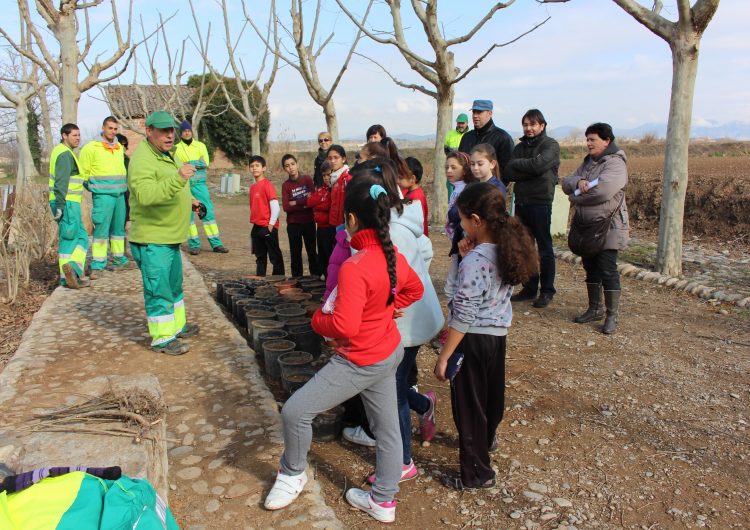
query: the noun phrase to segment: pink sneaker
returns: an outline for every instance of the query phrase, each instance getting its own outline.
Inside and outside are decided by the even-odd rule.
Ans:
[[[408,481],[418,476],[418,471],[412,459],[408,465],[402,465],[402,469],[400,482]],[[371,485],[374,484],[376,476],[375,472],[366,478],[367,483]]]
[[[435,393],[431,391],[424,393],[426,398],[430,401],[430,405],[428,411],[422,415],[420,415],[419,423],[420,435],[423,441],[429,442],[434,438],[436,431],[436,407],[437,397]]]

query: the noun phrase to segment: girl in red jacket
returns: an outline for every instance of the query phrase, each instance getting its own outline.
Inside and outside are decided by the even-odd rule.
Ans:
[[[320,166],[322,185],[317,188],[307,199],[307,205],[313,208],[314,214],[314,220],[317,226],[316,231],[318,258],[322,274],[327,275],[328,263],[335,244],[335,239],[336,227],[329,224],[329,214],[331,206],[331,164],[326,160]]]
[[[312,433],[311,423],[315,416],[360,393],[377,438],[376,457],[376,477],[370,493],[355,487],[346,492],[347,502],[382,522],[394,522],[396,503],[394,497],[398,490],[402,464],[402,445],[397,408],[395,372],[403,356],[401,338],[394,319],[403,309],[422,297],[424,289],[420,279],[401,254],[395,250],[389,236],[390,202],[385,189],[377,184],[354,182],[348,187],[344,203],[346,229],[352,237],[351,244],[358,252],[342,265],[339,273],[338,292],[332,312],[327,314],[320,310],[313,315],[312,326],[316,333],[337,340],[336,355],[303,387],[291,396],[282,409],[285,446],[275,484],[265,500],[265,508],[273,510],[287,506],[300,494],[307,480],[305,471]]]
[[[328,151],[327,160],[331,167],[331,205],[329,213],[329,225],[336,227],[344,223],[343,207],[346,188],[351,178],[349,171],[349,167],[346,162],[346,150],[340,145],[332,145]]]

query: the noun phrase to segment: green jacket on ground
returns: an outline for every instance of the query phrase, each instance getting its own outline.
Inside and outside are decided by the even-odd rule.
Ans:
[[[133,243],[150,244],[180,244],[187,240],[190,221],[191,197],[188,181],[178,175],[179,167],[170,154],[161,152],[147,140],[143,140],[139,144],[130,160],[128,171],[128,185],[130,192],[130,209],[131,227],[128,239]]]

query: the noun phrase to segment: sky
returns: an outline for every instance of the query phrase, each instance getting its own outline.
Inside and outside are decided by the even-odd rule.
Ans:
[[[509,41],[548,17],[552,17],[537,30],[510,45],[496,49],[456,89],[454,116],[469,110],[474,99],[492,99],[496,124],[512,130],[520,130],[520,118],[529,107],[542,109],[550,127],[571,126],[582,128],[595,121],[608,121],[616,129],[667,121],[671,80],[671,56],[668,45],[608,0],[572,0],[567,3],[540,5],[533,0],[519,0],[499,12],[468,42],[453,47],[456,65],[463,71],[492,44]],[[373,58],[403,83],[428,83],[409,67],[395,47],[374,42],[364,36],[334,96],[341,138],[363,137],[369,124],[382,123],[390,134],[435,134],[435,101],[429,96],[397,86],[381,69],[366,58]],[[748,0],[723,0],[702,40],[692,123],[699,125],[735,121],[750,122],[750,41],[745,34],[750,8]],[[299,74],[287,64],[280,69],[270,94],[271,141],[309,140],[326,127],[322,110],[310,97]],[[335,33],[317,64],[324,86],[331,86],[357,30],[333,0],[321,0],[323,5],[318,31],[318,42]],[[173,50],[183,39],[195,36],[195,26],[186,0],[133,0],[136,17],[142,16],[147,28],[156,26],[159,11],[165,16],[176,13],[166,26]],[[447,37],[462,35],[479,20],[494,2],[441,0],[438,15]],[[194,0],[203,35],[211,23],[210,60],[221,69],[226,62],[221,7],[215,0]],[[78,121],[85,135],[94,133],[108,111],[97,88],[82,97]],[[433,55],[408,0],[401,1],[407,39],[414,52],[430,59]],[[251,28],[246,28],[237,50],[250,78],[256,75],[264,47]],[[387,6],[381,1],[374,8],[367,25],[380,31],[392,28]],[[245,18],[240,0],[227,0],[233,39],[238,35]],[[260,25],[266,21],[268,0],[246,0],[247,11]],[[202,59],[189,42],[184,69],[189,73],[201,73]],[[102,27],[112,16],[106,4],[90,10],[92,28]],[[17,27],[17,12],[0,12],[0,24],[5,28]],[[104,31],[96,45],[103,54],[113,46]],[[362,0],[345,0],[351,10],[361,14],[367,4]],[[666,0],[663,15],[676,19],[674,1]],[[277,0],[282,19],[288,16],[289,0]],[[304,0],[305,15],[312,14],[316,0]],[[122,18],[127,13],[127,1],[116,0]],[[132,82],[132,70],[123,75],[122,83]],[[159,58],[159,72],[166,72],[165,62]],[[312,27],[312,17],[305,19],[307,28]],[[150,83],[145,75],[138,82]]]

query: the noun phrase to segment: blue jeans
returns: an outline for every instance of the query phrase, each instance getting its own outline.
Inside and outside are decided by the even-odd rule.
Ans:
[[[420,346],[404,347],[404,356],[396,371],[397,406],[398,406],[400,428],[403,447],[403,461],[404,465],[408,465],[411,461],[412,457],[411,452],[411,409],[419,414],[423,414],[427,412],[430,406],[430,402],[428,398],[412,389],[409,384],[409,375],[416,361],[416,357],[419,350]]]
[[[555,274],[555,259],[551,233],[551,223],[552,205],[516,205],[515,213],[524,225],[528,228],[536,242],[540,261],[540,274],[534,276],[524,284],[524,288],[536,292],[538,288],[541,293],[555,294],[554,282]]]

